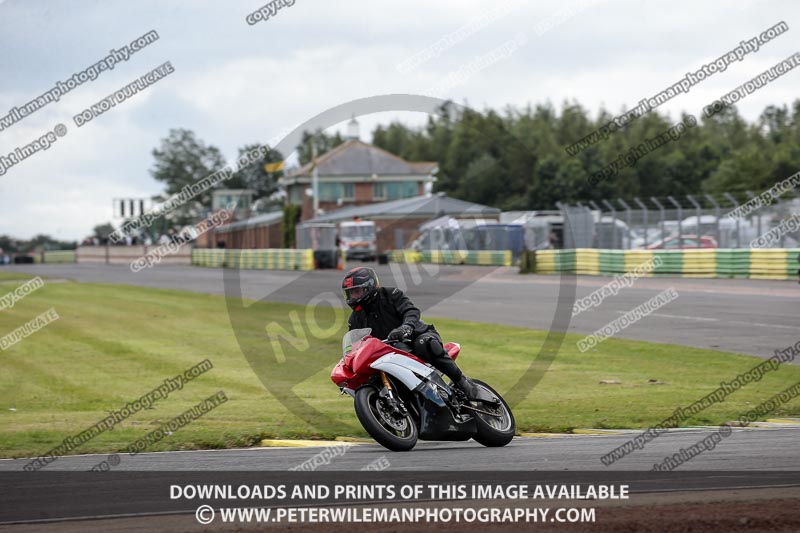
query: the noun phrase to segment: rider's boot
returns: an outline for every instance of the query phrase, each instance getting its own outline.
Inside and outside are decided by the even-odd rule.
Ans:
[[[464,375],[455,362],[447,353],[444,349],[440,339],[437,334],[426,333],[419,336],[415,342],[419,348],[414,352],[423,356],[436,368],[451,379],[456,386],[463,391],[470,401],[479,400],[490,402],[496,401],[494,396],[485,391]]]
[[[472,380],[462,373],[461,377],[455,383],[458,388],[462,390],[470,401],[480,400],[483,401],[494,401],[495,398],[482,388],[475,384]]]

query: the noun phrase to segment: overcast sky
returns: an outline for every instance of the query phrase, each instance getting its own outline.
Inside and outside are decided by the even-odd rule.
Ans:
[[[409,1],[297,0],[266,20],[250,26],[244,17],[266,4],[258,1],[162,0],[0,0],[0,118],[97,61],[150,30],[157,30],[160,39],[109,70],[0,133],[0,157],[32,141],[62,122],[68,131],[49,148],[11,167],[0,179],[0,233],[24,239],[40,233],[71,240],[84,238],[99,223],[111,221],[113,197],[147,197],[162,192],[162,185],[150,178],[151,151],[172,127],[188,128],[232,159],[242,144],[267,141],[333,107],[358,98],[394,93],[423,94],[431,91],[478,109],[551,101],[558,106],[566,99],[576,99],[594,114],[602,107],[615,112],[637,103],[782,20],[791,30],[660,108],[676,118],[682,110],[699,116],[703,106],[798,50],[800,4],[790,1],[624,1],[578,0],[492,2],[469,0]],[[175,72],[78,129],[71,117],[168,60]],[[800,73],[792,72],[744,99],[738,107],[747,120],[754,120],[767,104],[790,104],[796,97]],[[386,123],[395,118],[417,125],[425,119],[423,113],[385,112],[361,118],[363,141],[376,123]],[[397,66],[462,28],[447,49],[407,72]],[[501,47],[506,53],[492,61],[486,55]],[[472,75],[451,75],[481,63]]]

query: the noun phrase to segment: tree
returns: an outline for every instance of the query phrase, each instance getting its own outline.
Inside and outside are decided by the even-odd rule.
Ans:
[[[475,202],[480,202],[491,205],[495,204],[498,197],[502,195],[501,185],[504,174],[497,160],[487,153],[485,153],[469,164],[464,175],[458,196],[465,200]]]
[[[238,157],[241,158],[250,154],[265,152],[259,160],[241,168],[228,180],[226,187],[248,189],[254,191],[253,200],[263,199],[265,204],[269,198],[278,191],[277,181],[283,174],[283,170],[268,171],[265,166],[269,163],[278,163],[284,160],[280,152],[274,149],[257,144],[248,144],[238,149]]]
[[[38,234],[28,241],[30,247],[34,248],[39,247],[45,250],[74,250],[77,246],[77,242],[73,241],[59,241],[48,235],[42,234]]]
[[[14,239],[7,235],[0,235],[0,249],[2,252],[7,254],[19,252],[24,247],[24,242]]]
[[[373,132],[372,144],[406,159],[414,141],[415,133],[412,129],[398,122],[394,121],[385,128],[379,124]]]
[[[154,179],[165,183],[167,196],[178,192],[184,187],[195,183],[225,167],[226,162],[219,149],[196,138],[193,131],[185,129],[170,129],[168,137],[162,139],[160,148],[155,149],[151,152],[155,160],[154,165],[150,172]],[[211,194],[209,190],[199,194],[194,200],[208,209],[211,205]]]
[[[114,226],[110,223],[106,223],[104,224],[98,225],[93,228],[93,236],[97,238],[101,243],[106,243],[110,234],[114,231]]]
[[[678,120],[654,110],[570,156],[565,148],[604,126],[618,114],[601,109],[595,119],[578,102],[565,102],[558,112],[549,102],[521,109],[507,108],[502,115],[491,109],[480,112],[444,104],[423,128],[411,128],[395,122],[375,129],[373,144],[411,161],[436,161],[439,165],[436,188],[456,197],[488,204],[505,209],[553,209],[557,201],[570,202],[639,197],[731,192],[743,197],[746,191],[762,191],[800,171],[800,99],[789,106],[768,106],[756,122],[750,124],[740,116],[735,106],[728,107],[687,129],[683,134],[648,151],[596,185],[590,185],[588,178],[644,143],[666,133],[680,121],[686,123],[688,116],[683,115]]]
[[[312,139],[316,142],[318,156],[323,154],[344,143],[344,140],[338,132],[333,135],[329,135],[320,129],[317,129],[315,133],[304,131],[302,137],[301,143],[297,148],[300,164],[304,165],[311,161],[312,157]]]
[[[282,231],[282,246],[285,248],[294,248],[296,244],[296,234],[295,232],[296,226],[301,217],[302,209],[299,205],[288,204],[283,208]]]
[[[165,194],[152,197],[157,202],[163,202],[187,186],[194,184],[224,168],[227,164],[219,149],[196,138],[195,134],[190,129],[170,129],[168,136],[161,140],[161,146],[151,151],[155,161],[150,173],[157,180],[166,183]],[[165,232],[169,229],[178,229],[206,216],[211,207],[211,189],[201,192],[184,203],[156,219],[149,229],[144,231],[155,236],[159,232]]]

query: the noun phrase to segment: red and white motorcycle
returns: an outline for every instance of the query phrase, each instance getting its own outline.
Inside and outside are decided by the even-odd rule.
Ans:
[[[380,444],[392,451],[408,451],[414,447],[418,439],[427,440],[462,441],[472,438],[485,446],[504,446],[512,440],[516,429],[514,417],[508,405],[498,393],[486,383],[472,379],[480,390],[479,399],[470,402],[464,393],[451,383],[445,383],[441,373],[409,352],[406,343],[378,339],[370,336],[371,328],[351,330],[343,338],[342,358],[332,371],[331,379],[340,389],[353,397],[357,416],[365,430]],[[455,343],[445,343],[444,348],[455,361],[461,347]]]

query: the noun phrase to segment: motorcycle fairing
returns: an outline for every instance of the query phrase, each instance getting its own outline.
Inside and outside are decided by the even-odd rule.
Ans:
[[[419,402],[420,421],[419,438],[423,440],[441,440],[460,441],[467,440],[477,434],[477,427],[473,418],[469,416],[462,420],[457,420],[441,394],[449,394],[450,389],[434,369],[405,355],[397,353],[392,353],[383,356],[369,365],[374,369],[386,372],[403,383],[409,390],[420,394],[414,398]]]
[[[421,382],[421,378],[425,378],[434,373],[434,369],[425,364],[400,353],[389,353],[372,362],[369,366],[376,370],[385,372],[397,378],[410,390],[414,390]]]

